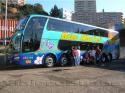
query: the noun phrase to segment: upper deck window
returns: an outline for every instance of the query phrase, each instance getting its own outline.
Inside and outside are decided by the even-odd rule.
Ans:
[[[48,23],[47,29],[50,31],[55,31],[66,32],[70,32],[84,34],[93,35],[97,36],[108,37],[108,31],[101,29],[96,28],[96,27],[89,26],[82,24],[84,25],[80,24],[74,23],[61,20],[54,19],[50,19]]]
[[[63,21],[54,19],[50,19],[48,23],[48,26],[47,27],[49,31],[55,31],[68,32],[72,32],[73,28],[72,30],[72,24],[68,22]]]

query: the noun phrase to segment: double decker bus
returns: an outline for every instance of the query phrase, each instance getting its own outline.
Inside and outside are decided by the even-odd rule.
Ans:
[[[44,65],[48,67],[51,67],[57,64],[59,64],[63,66],[68,64],[70,63],[66,53],[67,50],[71,50],[71,47],[74,46],[79,45],[81,50],[81,56],[86,50],[88,46],[92,46],[96,45],[100,46],[100,47],[102,51],[103,58],[106,62],[107,57],[110,60],[119,58],[119,33],[116,31],[106,29],[86,24],[76,22],[68,21],[62,19],[50,17],[49,16],[37,15],[31,15],[20,20],[15,30],[16,30],[7,49],[7,62],[25,66],[30,65]]]

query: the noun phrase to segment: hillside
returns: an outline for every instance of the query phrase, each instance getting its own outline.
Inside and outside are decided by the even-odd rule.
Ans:
[[[36,14],[48,15],[49,14],[45,11],[44,10],[42,6],[43,5],[38,4],[34,4],[34,5],[27,4],[23,6],[13,5],[15,4],[11,4],[9,5],[8,6],[8,18],[14,19],[18,19],[22,16],[27,16],[27,15],[35,13]],[[5,4],[4,3],[0,3],[0,9],[1,7],[0,11],[1,13],[0,14],[0,18],[4,18],[5,16]]]

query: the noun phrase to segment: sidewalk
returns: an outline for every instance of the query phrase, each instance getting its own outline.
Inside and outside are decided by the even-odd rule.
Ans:
[[[5,46],[0,46],[0,55],[1,55],[5,48]]]
[[[125,47],[120,47],[120,58],[125,58]]]
[[[5,49],[5,46],[0,46],[0,49]]]

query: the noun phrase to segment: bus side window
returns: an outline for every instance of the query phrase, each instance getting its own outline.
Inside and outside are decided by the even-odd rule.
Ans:
[[[48,23],[48,26],[47,27],[49,31],[54,31],[67,32],[74,32],[73,29],[74,31],[74,27],[73,23],[68,22],[60,20],[52,19],[50,19]]]
[[[59,31],[63,32],[64,30],[63,26],[63,22],[59,20],[53,19],[49,19],[48,26],[47,24],[47,29],[50,31]]]
[[[85,34],[84,27],[81,25],[79,25],[79,31],[81,34]]]
[[[54,28],[55,21],[50,19],[48,23],[48,27],[47,25],[48,30],[52,30],[53,32]]]
[[[108,37],[108,32],[106,30],[98,29],[96,30],[101,34],[98,36],[104,37]]]
[[[75,32],[74,28],[73,23],[67,22],[64,21],[63,23],[63,27],[65,32]]]

